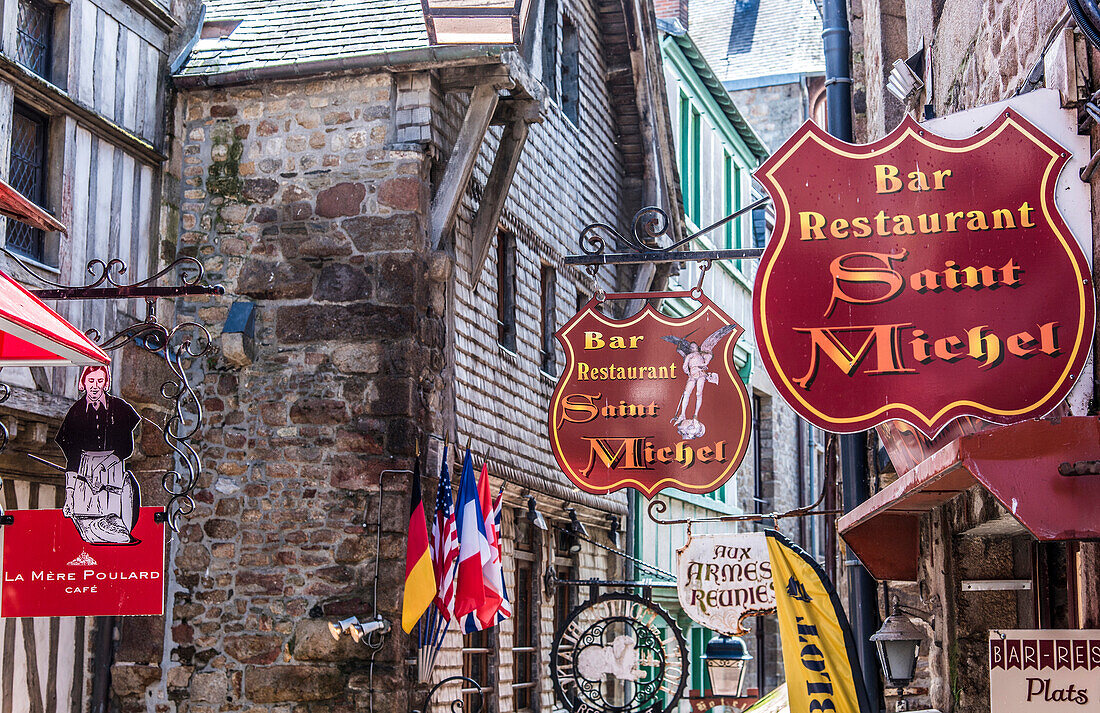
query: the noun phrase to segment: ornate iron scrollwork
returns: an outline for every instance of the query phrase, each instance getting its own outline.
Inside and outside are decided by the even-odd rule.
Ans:
[[[623,592],[614,592],[602,595],[575,608],[556,635],[551,654],[551,670],[555,691],[560,701],[572,712],[589,711],[600,713],[668,713],[675,710],[683,694],[689,671],[687,647],[676,621],[659,606],[643,597]]]
[[[762,198],[747,205],[695,233],[666,245],[660,244],[662,238],[670,237],[668,231],[671,223],[667,212],[656,206],[647,206],[638,211],[631,220],[631,235],[624,235],[612,225],[602,222],[589,223],[581,231],[579,239],[580,255],[566,256],[564,262],[568,264],[588,265],[590,270],[595,270],[599,265],[609,264],[678,262],[688,260],[704,260],[727,259],[742,260],[759,258],[763,251],[759,248],[677,251],[684,245],[769,202],[771,198]],[[604,251],[626,247],[628,252],[618,253]]]
[[[412,713],[429,713],[431,701],[437,691],[446,684],[453,682],[465,682],[476,688],[476,698],[477,706],[470,711],[465,711],[462,696],[450,702],[451,713],[480,713],[484,706],[484,694],[486,690],[482,685],[475,680],[466,676],[454,675],[440,681],[429,691],[419,709],[413,709]]]
[[[186,321],[169,328],[157,320],[156,299],[193,295],[224,294],[222,286],[203,284],[205,273],[202,263],[191,257],[181,257],[150,277],[130,283],[123,282],[120,277],[128,272],[126,263],[119,259],[89,261],[85,270],[92,279],[81,285],[64,285],[45,278],[17,256],[5,249],[0,250],[23,268],[32,279],[51,288],[31,291],[40,299],[71,300],[142,298],[146,300],[146,318],[104,338],[94,327],[84,333],[104,351],[115,351],[128,344],[133,344],[164,359],[174,376],[161,384],[159,395],[170,403],[163,423],[146,422],[157,428],[165,442],[174,454],[176,463],[162,475],[162,486],[170,497],[163,516],[173,531],[179,531],[182,518],[195,510],[195,502],[192,495],[202,469],[202,460],[192,442],[202,426],[203,412],[202,402],[188,375],[194,363],[211,353],[213,344],[209,331],[198,322]],[[177,275],[177,284],[164,286],[155,284],[170,274]],[[0,420],[0,452],[7,443],[7,430]],[[0,404],[11,390],[0,382]]]

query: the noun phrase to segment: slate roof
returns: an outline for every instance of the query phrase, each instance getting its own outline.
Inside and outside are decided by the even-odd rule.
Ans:
[[[691,0],[689,7],[689,33],[721,81],[726,82],[786,74],[823,75],[825,67],[821,35],[822,29],[821,13],[815,0]]]
[[[741,113],[727,91],[693,41],[686,33],[674,31],[679,28],[678,22],[675,28],[669,28],[664,20],[657,20],[658,25],[679,48],[724,114],[753,155],[761,162],[771,154],[749,123]]]
[[[425,48],[429,46],[420,0],[207,0],[206,22],[241,20],[241,24],[226,38],[199,39],[179,76],[206,75],[275,66],[336,59],[387,52]]]

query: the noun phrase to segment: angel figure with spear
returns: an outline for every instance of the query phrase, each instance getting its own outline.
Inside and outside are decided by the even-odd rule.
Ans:
[[[669,421],[675,426],[682,437],[689,440],[703,436],[705,432],[705,426],[697,419],[702,403],[704,387],[707,383],[718,384],[718,374],[710,372],[709,365],[713,356],[713,349],[721,339],[737,329],[736,325],[726,325],[716,330],[700,344],[688,339],[695,331],[689,332],[685,337],[663,336],[662,339],[676,346],[677,353],[684,357],[683,370],[687,380],[678,408],[680,412]],[[693,393],[695,397],[693,414],[689,420],[687,414]]]

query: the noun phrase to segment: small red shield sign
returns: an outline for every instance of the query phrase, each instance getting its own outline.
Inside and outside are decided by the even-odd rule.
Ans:
[[[694,493],[712,492],[729,479],[744,456],[750,432],[750,408],[747,392],[733,364],[734,345],[744,330],[705,297],[700,297],[700,308],[685,318],[673,319],[648,306],[628,320],[613,320],[600,313],[597,300],[591,300],[556,333],[568,360],[549,404],[549,431],[551,447],[563,472],[583,491],[601,494],[632,486],[649,497],[667,486]]]
[[[756,172],[777,206],[775,232],[762,258],[754,288],[754,324],[764,366],[787,402],[805,419],[831,432],[855,432],[897,418],[932,436],[954,418],[968,414],[1001,424],[1045,415],[1067,395],[1088,356],[1094,324],[1094,296],[1088,263],[1055,206],[1055,182],[1068,157],[1065,150],[1013,111],[1005,109],[991,125],[966,140],[936,137],[909,118],[887,137],[870,145],[846,145],[808,122]]]

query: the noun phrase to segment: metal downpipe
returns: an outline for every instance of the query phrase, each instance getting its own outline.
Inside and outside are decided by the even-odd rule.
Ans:
[[[853,141],[851,58],[851,44],[846,0],[823,0],[823,44],[826,67],[826,91],[827,130],[833,136],[847,142]],[[855,563],[848,568],[849,606],[864,682],[871,705],[881,710],[883,705],[881,680],[878,674],[877,655],[869,638],[878,626],[877,589],[875,581],[861,564]],[[868,439],[866,432],[839,436],[844,509],[850,511],[869,497]]]

